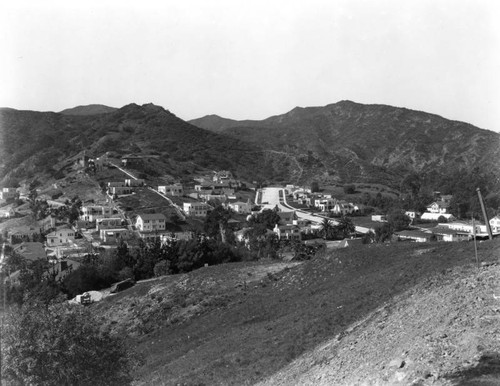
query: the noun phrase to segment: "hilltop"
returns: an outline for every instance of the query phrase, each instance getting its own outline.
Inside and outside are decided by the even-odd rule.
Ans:
[[[255,384],[358,384],[365,381],[369,384],[429,384],[446,385],[481,377],[498,381],[500,374],[498,327],[500,289],[498,285],[500,240],[479,244],[480,269],[474,262],[474,248],[472,243],[415,244],[411,243],[383,244],[353,247],[318,256],[309,261],[293,265],[280,263],[236,263],[199,269],[187,274],[168,276],[147,281],[92,306],[106,329],[129,336],[130,342],[144,357],[144,363],[136,372],[136,385],[157,384]]]
[[[344,180],[387,182],[396,179],[409,172],[416,172],[430,177],[443,174],[444,170],[469,170],[478,166],[500,176],[500,166],[497,161],[500,155],[500,134],[475,127],[467,123],[449,120],[434,114],[385,105],[366,105],[346,100],[320,107],[297,107],[286,113],[258,121],[236,121],[215,116],[209,116],[190,121],[194,125],[247,141],[264,144],[269,149],[286,152],[297,160],[304,169],[304,174]]]
[[[111,113],[117,110],[117,108],[107,106],[99,104],[89,104],[91,105],[78,106],[60,111],[60,114],[69,115],[91,115],[104,114]]]

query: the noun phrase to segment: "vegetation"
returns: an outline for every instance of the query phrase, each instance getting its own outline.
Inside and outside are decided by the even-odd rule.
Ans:
[[[131,382],[131,374],[134,357],[122,338],[100,331],[99,324],[87,309],[62,303],[47,305],[34,301],[14,309],[8,314],[2,341],[3,377],[9,384],[20,385],[118,385],[125,385]]]

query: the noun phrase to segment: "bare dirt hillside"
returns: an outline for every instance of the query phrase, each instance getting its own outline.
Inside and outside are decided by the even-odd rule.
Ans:
[[[259,385],[457,385],[500,385],[500,266],[497,261],[477,268],[473,266],[463,266],[445,270],[440,274],[426,280],[381,306],[334,338],[310,351]],[[498,248],[494,254],[500,257]]]
[[[91,307],[101,319],[103,328],[129,336],[129,342],[145,360],[135,372],[135,385],[251,385],[259,383],[263,385],[340,385],[475,384],[479,376],[497,385],[500,379],[500,333],[500,297],[499,278],[500,240],[479,243],[479,258],[484,264],[478,269],[474,259],[473,243],[405,243],[366,245],[343,249],[294,265],[279,263],[235,263],[205,268],[186,274],[168,276],[142,283]]]

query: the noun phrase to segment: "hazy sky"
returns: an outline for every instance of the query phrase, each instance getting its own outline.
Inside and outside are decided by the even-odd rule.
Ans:
[[[238,0],[118,1],[17,1],[4,2],[0,10],[0,106],[22,109],[58,111],[78,105],[97,103],[118,107],[134,102],[140,104],[152,102],[168,109],[183,119],[193,119],[210,113],[236,119],[260,119],[287,112],[296,106],[320,106],[346,99],[362,103],[379,103],[432,112],[450,119],[462,120],[486,129],[500,131],[500,2],[496,0],[328,0],[292,0],[242,1]]]

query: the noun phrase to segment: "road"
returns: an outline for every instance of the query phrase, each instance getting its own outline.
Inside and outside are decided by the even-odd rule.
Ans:
[[[277,206],[281,211],[295,211],[298,218],[310,221],[315,224],[321,224],[325,218],[329,219],[333,225],[337,225],[339,223],[333,219],[320,215],[312,214],[306,211],[294,208],[287,204],[285,189],[281,187],[266,187],[256,194],[256,203],[260,205],[265,209],[272,209]],[[365,234],[372,230],[369,228],[357,226],[355,228],[357,233],[361,233]]]
[[[145,185],[149,190],[159,195],[166,200],[167,200],[170,206],[174,207],[174,208],[181,219],[183,221],[185,221],[186,217],[186,215],[183,210],[182,208],[181,208],[176,204],[167,196],[159,192],[151,186]],[[131,178],[135,180],[139,179],[126,170],[115,164],[111,162],[108,162],[119,170],[131,177]]]

